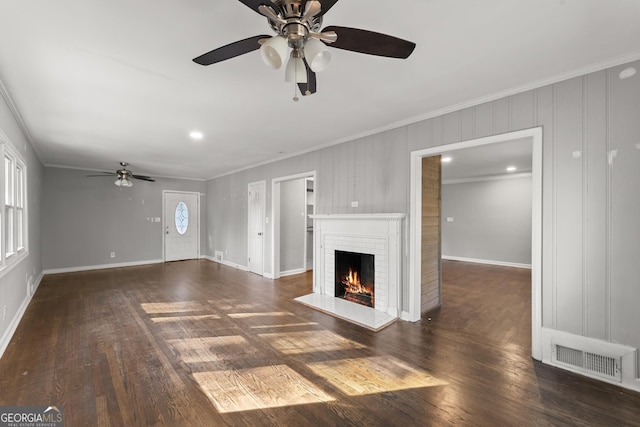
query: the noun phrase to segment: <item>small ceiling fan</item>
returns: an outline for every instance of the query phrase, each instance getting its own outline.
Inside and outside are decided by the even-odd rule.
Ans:
[[[129,163],[123,162],[119,162],[123,169],[120,169],[115,172],[102,172],[102,174],[91,175],[87,175],[87,177],[111,177],[116,176],[117,180],[115,181],[115,185],[121,187],[132,187],[133,185],[131,178],[135,179],[152,182],[156,180],[148,176],[134,174],[130,171],[126,169]]]
[[[287,58],[288,48],[292,49],[285,70],[285,81],[296,83],[304,96],[314,94],[317,89],[316,73],[326,69],[331,59],[331,54],[325,46],[372,55],[392,58],[407,59],[416,47],[415,43],[387,35],[366,30],[336,26],[329,26],[321,29],[323,17],[339,0],[238,0],[254,11],[266,17],[276,36],[259,35],[238,41],[213,50],[193,59],[199,65],[209,65],[260,49],[263,61],[272,68],[279,69]],[[299,101],[296,93],[293,101]]]

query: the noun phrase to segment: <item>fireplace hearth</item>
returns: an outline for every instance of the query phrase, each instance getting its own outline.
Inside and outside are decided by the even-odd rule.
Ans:
[[[375,307],[375,288],[374,284],[375,278],[375,268],[374,255],[368,254],[335,250],[335,297],[370,307]]]

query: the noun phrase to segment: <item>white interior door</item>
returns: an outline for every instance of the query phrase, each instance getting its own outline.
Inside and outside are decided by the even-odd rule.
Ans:
[[[264,237],[265,209],[265,194],[266,182],[262,182],[250,183],[248,187],[248,269],[252,272],[263,276]]]
[[[167,191],[163,193],[164,205],[164,262],[199,258],[199,193],[177,192],[169,192]]]

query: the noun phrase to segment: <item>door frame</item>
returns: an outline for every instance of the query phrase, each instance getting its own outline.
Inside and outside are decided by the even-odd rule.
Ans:
[[[437,155],[455,150],[508,141],[523,138],[531,138],[532,142],[532,269],[531,277],[532,283],[532,357],[537,360],[542,360],[542,222],[542,179],[543,167],[542,138],[542,126],[528,129],[463,141],[415,151],[411,152],[410,219],[409,266],[409,290],[413,303],[407,310],[403,306],[403,319],[411,321],[418,321],[421,317],[420,305],[421,289],[421,235],[419,231],[422,227],[421,214],[422,202],[422,158]]]
[[[162,225],[161,229],[162,237],[162,258],[163,262],[167,262],[166,259],[166,245],[165,238],[166,234],[165,231],[167,224],[165,223],[166,217],[165,207],[166,205],[166,194],[183,194],[196,195],[196,201],[197,207],[196,207],[198,214],[198,219],[196,223],[197,229],[197,259],[200,259],[201,255],[201,244],[200,240],[201,228],[201,211],[200,207],[201,201],[201,193],[199,192],[180,191],[172,190],[162,190]]]
[[[247,188],[247,256],[249,256],[249,250],[251,246],[251,236],[249,235],[251,220],[251,188],[254,186],[261,185],[263,190],[262,204],[262,213],[261,222],[263,226],[261,251],[262,249],[262,268],[260,273],[255,273],[264,276],[265,266],[265,251],[266,207],[266,180],[259,181],[248,183]],[[249,262],[247,258],[247,266],[249,271],[251,271],[249,267]]]
[[[272,239],[272,267],[273,279],[280,279],[280,234],[280,185],[282,182],[299,179],[310,178],[314,178],[314,187],[315,197],[317,197],[318,182],[317,179],[317,172],[315,170],[272,179],[272,225],[271,229]],[[304,259],[303,265],[306,269],[306,251],[303,255]],[[317,204],[317,199],[314,208],[314,214]],[[305,225],[306,228],[306,220]]]

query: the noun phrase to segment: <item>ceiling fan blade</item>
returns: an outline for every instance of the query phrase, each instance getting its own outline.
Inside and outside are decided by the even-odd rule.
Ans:
[[[154,181],[156,180],[148,176],[138,175],[134,175],[136,174],[132,175],[131,176],[136,179],[141,180],[152,182],[156,182]]]
[[[274,4],[274,3],[269,0],[238,0],[242,3],[256,12],[262,14],[259,10],[260,5],[269,6],[274,9],[272,10],[277,10],[277,8]]]
[[[307,73],[307,83],[298,83],[299,90],[303,96],[307,96],[316,93],[317,89],[316,73],[311,70],[305,58],[303,58]]]
[[[272,37],[268,35],[260,35],[241,40],[235,42],[213,50],[193,59],[193,61],[201,65],[207,66],[216,63],[233,58],[240,55],[256,50],[260,48],[259,40]]]
[[[366,30],[346,27],[332,26],[322,29],[322,33],[331,31],[335,32],[338,36],[337,40],[329,45],[331,47],[367,54],[385,57],[405,59],[409,57],[415,48],[415,43],[387,35]]]
[[[319,0],[321,4],[321,10],[319,14],[315,15],[319,17],[322,16],[326,13],[336,4],[338,0]]]

